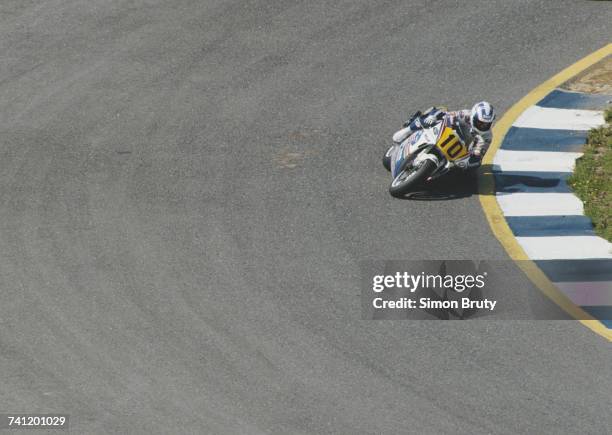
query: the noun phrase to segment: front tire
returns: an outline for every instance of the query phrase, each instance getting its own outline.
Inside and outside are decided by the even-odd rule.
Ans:
[[[383,166],[384,166],[387,171],[391,171],[391,160],[392,152],[395,146],[391,146],[386,152],[382,159]]]
[[[437,166],[433,161],[426,159],[421,162],[417,167],[410,166],[401,171],[393,180],[389,188],[389,193],[395,197],[402,197],[405,195],[416,186],[427,179],[435,170]]]

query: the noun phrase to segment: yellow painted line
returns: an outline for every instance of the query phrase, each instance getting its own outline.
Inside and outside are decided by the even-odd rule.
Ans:
[[[598,320],[573,303],[569,298],[558,289],[526,254],[517,241],[508,225],[495,197],[495,185],[493,173],[485,168],[491,168],[495,154],[500,147],[507,132],[518,117],[529,107],[535,104],[557,87],[606,57],[612,54],[612,42],[557,74],[534,89],[509,109],[493,128],[493,142],[483,160],[483,165],[479,172],[479,196],[480,202],[493,233],[500,242],[508,254],[517,264],[534,284],[548,297],[575,319],[581,319],[580,322],[594,332],[612,341],[612,330],[608,329]]]

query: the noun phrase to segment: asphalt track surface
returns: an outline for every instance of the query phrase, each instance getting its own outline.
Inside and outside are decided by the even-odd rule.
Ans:
[[[612,353],[609,343],[576,322],[416,322],[359,320],[359,261],[367,259],[508,259],[489,230],[471,181],[454,188],[448,200],[402,201],[387,195],[389,179],[379,160],[391,135],[411,110],[438,103],[461,109],[484,97],[502,111],[548,77],[609,42],[612,5],[604,2],[556,1],[407,2],[403,1],[46,1],[4,0],[0,5],[0,343],[0,412],[62,412],[70,414],[73,433],[277,433],[281,434],[516,433],[605,433],[611,426]],[[531,285],[511,263],[507,282],[517,293]]]

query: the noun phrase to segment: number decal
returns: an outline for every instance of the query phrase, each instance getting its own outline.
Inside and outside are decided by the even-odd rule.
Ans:
[[[443,149],[451,142],[453,142],[453,146],[457,141],[456,136],[450,135],[448,137],[443,143],[439,144],[439,147]]]
[[[455,158],[462,152],[463,148],[461,144],[457,142],[455,142],[447,149],[447,153],[451,158]]]
[[[448,160],[452,161],[466,156],[468,152],[466,148],[460,141],[453,129],[446,127],[440,136],[437,145],[440,150]]]

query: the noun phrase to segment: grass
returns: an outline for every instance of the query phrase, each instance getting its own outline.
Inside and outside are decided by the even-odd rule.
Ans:
[[[569,179],[569,184],[584,204],[585,214],[590,217],[593,222],[596,233],[607,240],[612,242],[612,107],[605,111],[605,118],[607,125],[590,131],[588,137],[583,156],[577,160],[574,173]]]

